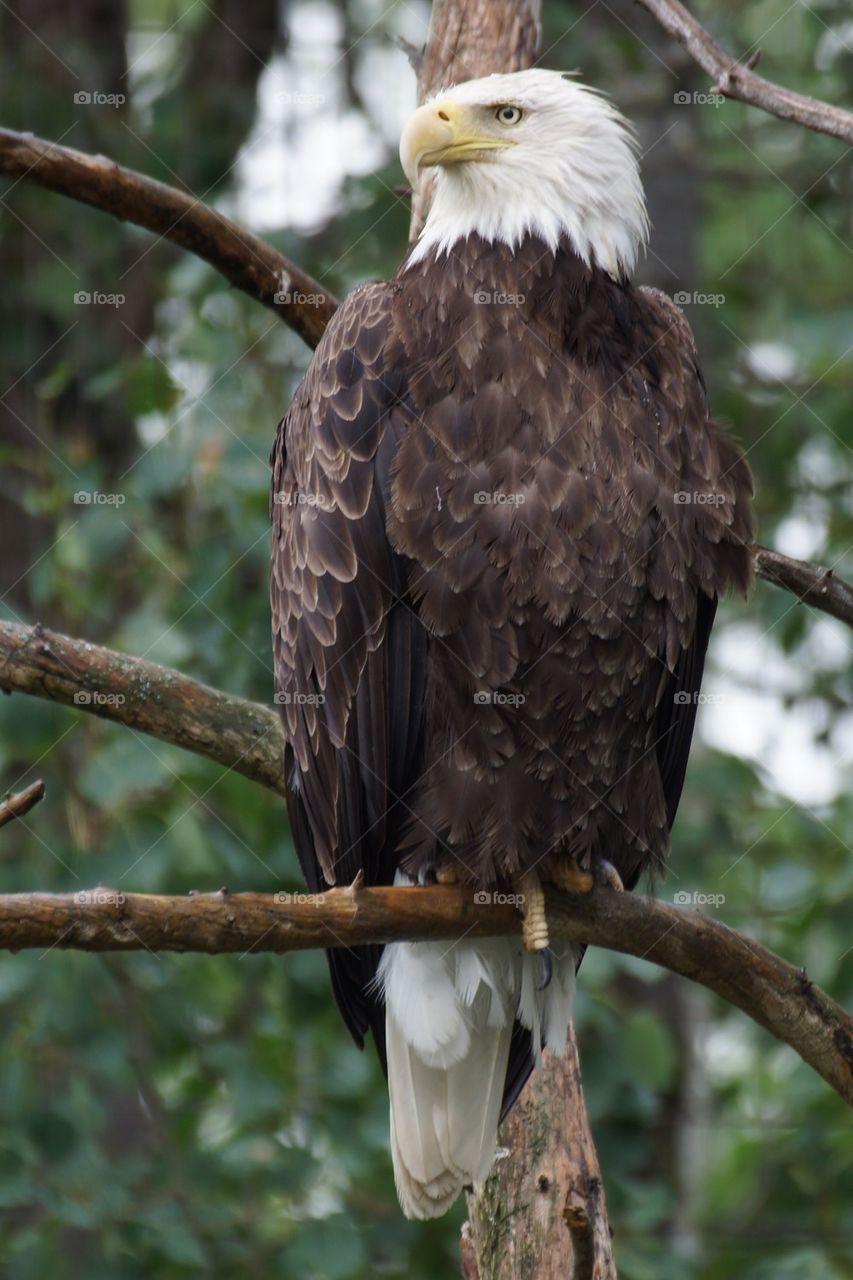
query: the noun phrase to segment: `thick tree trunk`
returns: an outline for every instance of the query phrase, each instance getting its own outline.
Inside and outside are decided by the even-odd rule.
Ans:
[[[465,1280],[598,1280],[615,1280],[616,1274],[600,1170],[584,1104],[576,1039],[572,1028],[564,1058],[546,1053],[541,1071],[536,1072],[502,1128],[499,1141],[505,1151],[481,1192],[468,1194],[469,1222],[464,1225],[462,1250]]]

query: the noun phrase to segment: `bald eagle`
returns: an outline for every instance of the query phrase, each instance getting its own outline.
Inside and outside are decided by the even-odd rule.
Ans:
[[[664,294],[630,282],[648,226],[631,127],[601,94],[557,72],[533,70],[470,81],[443,92],[413,113],[401,138],[401,165],[415,187],[426,167],[437,169],[434,196],[424,229],[392,281],[357,287],[335,314],[280,426],[273,450],[272,604],[277,696],[283,720],[289,814],[298,857],[311,890],[351,883],[360,871],[368,885],[456,880],[478,895],[517,892],[525,920],[524,937],[330,950],[331,981],[343,1018],[359,1046],[371,1031],[388,1080],[392,1155],[400,1204],[410,1218],[436,1217],[491,1168],[499,1120],[513,1103],[545,1046],[564,1049],[579,954],[551,955],[541,907],[542,882],[578,889],[600,879],[619,889],[662,867],[683,783],[709,634],[719,595],[749,588],[753,530],[750,473],[741,451],[711,418],[693,337],[682,313]]]

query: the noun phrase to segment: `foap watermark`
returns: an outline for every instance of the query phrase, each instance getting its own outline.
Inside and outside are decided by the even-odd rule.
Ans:
[[[520,908],[524,905],[526,895],[517,893],[508,893],[500,891],[483,891],[475,891],[473,900],[476,905],[507,905]]]
[[[526,300],[526,295],[522,293],[508,293],[500,290],[478,289],[473,293],[473,300],[476,305],[517,306],[523,305]]]
[[[708,906],[716,908],[722,907],[726,901],[726,895],[719,893],[710,894],[699,891],[678,890],[673,894],[673,904],[681,906]]]
[[[673,496],[674,503],[678,505],[721,506],[727,502],[727,496],[721,493],[713,493],[694,491],[676,491]]]
[[[93,491],[75,491],[73,498],[74,505],[114,506],[118,507],[123,506],[126,500],[126,495],[122,493],[108,493],[97,490]]]
[[[327,99],[325,94],[314,91],[296,90],[286,90],[278,92],[275,96],[275,101],[279,104],[286,106],[305,107],[315,109],[324,105]]]
[[[125,704],[126,696],[122,694],[97,690],[79,690],[74,695],[73,702],[79,706],[104,707],[119,707]]]
[[[274,303],[281,305],[311,306],[316,307],[325,305],[327,299],[324,293],[307,293],[297,290],[280,290],[274,294]]]
[[[98,90],[91,91],[79,90],[74,93],[73,98],[74,105],[121,107],[127,102],[126,94],[118,93],[108,93]]]
[[[705,293],[698,291],[678,291],[673,296],[673,300],[679,307],[690,306],[711,306],[718,308],[725,304],[726,296],[721,293]]]
[[[319,492],[315,493],[300,491],[280,491],[273,494],[273,504],[290,507],[304,507],[327,511],[333,511],[337,509],[337,503],[327,495]]]
[[[524,505],[526,499],[525,494],[519,492],[487,491],[477,491],[474,495],[474,505],[496,505],[519,506]]]
[[[321,693],[317,694],[286,691],[282,691],[275,694],[275,702],[279,705],[302,705],[321,706],[325,704],[325,695]]]
[[[707,693],[682,691],[673,695],[673,700],[676,705],[714,705],[722,703],[724,695]]]
[[[103,887],[97,887],[90,890],[82,890],[75,893],[74,898],[75,903],[79,905],[90,905],[97,906],[106,905],[123,906],[126,901],[126,895],[122,892]]]
[[[693,105],[718,107],[724,104],[726,100],[725,94],[699,91],[678,91],[673,96],[674,105]]]
[[[274,896],[274,902],[279,905],[310,905],[316,907],[320,906],[323,900],[324,895],[304,892],[277,891]]]
[[[473,700],[476,705],[489,705],[515,707],[524,705],[526,698],[522,693],[507,693],[499,691],[485,690],[479,690],[474,693]]]
[[[97,290],[93,291],[82,290],[75,292],[73,299],[75,305],[110,306],[116,308],[124,305],[127,296],[121,293],[109,293]]]

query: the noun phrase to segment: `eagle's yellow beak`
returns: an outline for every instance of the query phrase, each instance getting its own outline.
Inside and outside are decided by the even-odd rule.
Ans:
[[[469,106],[463,106],[448,99],[438,99],[421,106],[408,120],[401,137],[400,156],[403,169],[412,188],[417,188],[421,169],[437,165],[451,165],[471,160],[485,158],[486,152],[512,145],[511,140],[486,132],[478,117],[478,110]]]

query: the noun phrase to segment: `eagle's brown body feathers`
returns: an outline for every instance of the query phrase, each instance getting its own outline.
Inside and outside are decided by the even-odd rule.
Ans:
[[[694,344],[682,313],[658,291],[631,288],[583,265],[567,248],[555,255],[533,238],[514,253],[482,242],[354,293],[334,319],[279,434],[275,452],[274,606],[277,670],[292,765],[290,783],[312,841],[302,858],[315,856],[328,883],[345,881],[366,860],[368,879],[388,878],[399,861],[416,874],[454,856],[468,879],[485,886],[567,854],[607,856],[628,884],[664,854],[683,776],[714,600],[729,589],[745,590],[750,576],[750,477],[738,447],[710,420]],[[354,828],[342,782],[357,776],[360,812]]]

